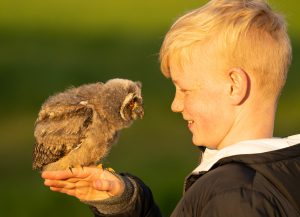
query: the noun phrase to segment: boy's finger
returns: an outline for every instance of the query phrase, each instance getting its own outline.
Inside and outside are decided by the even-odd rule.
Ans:
[[[49,187],[60,188],[70,189],[74,189],[75,185],[74,183],[65,181],[57,180],[50,180],[46,179],[44,182],[44,186],[45,185]]]
[[[42,172],[41,177],[44,179],[50,179],[54,180],[65,179],[73,177],[76,177],[75,171],[71,172],[70,170],[63,170],[61,171],[46,171]]]
[[[75,191],[73,190],[62,188],[50,187],[50,190],[57,192],[63,193],[67,194],[71,196],[76,196],[75,193]]]
[[[93,186],[96,190],[103,191],[110,191],[112,187],[112,182],[107,180],[101,179],[103,180],[98,180],[94,181]]]
[[[106,191],[110,196],[114,196],[120,194],[122,188],[121,184],[118,183],[114,181],[106,180],[96,180],[93,184],[93,186],[96,190],[101,191]]]
[[[100,170],[102,169],[95,167],[82,167],[78,168],[72,168],[72,170],[51,171],[44,171],[41,176],[42,178],[47,179],[61,180],[65,179],[74,178],[85,178],[90,175],[94,173],[102,171]]]

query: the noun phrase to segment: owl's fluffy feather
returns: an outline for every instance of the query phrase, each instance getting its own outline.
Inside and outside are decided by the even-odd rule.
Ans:
[[[123,79],[112,79],[105,83],[86,84],[76,88],[71,88],[63,92],[49,97],[42,106],[36,121],[34,134],[36,142],[33,153],[33,169],[46,170],[62,170],[73,167],[95,165],[106,156],[111,146],[116,140],[120,130],[131,125],[134,120],[143,116],[141,89],[141,83]]]

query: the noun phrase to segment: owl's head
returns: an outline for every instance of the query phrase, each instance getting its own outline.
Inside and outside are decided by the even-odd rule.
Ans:
[[[120,112],[121,118],[125,121],[130,120],[134,120],[143,118],[144,114],[144,110],[142,102],[142,97],[135,93],[129,92],[126,96],[120,108]]]
[[[141,119],[144,115],[143,100],[141,94],[141,83],[125,79],[113,79],[106,82],[104,86],[104,90],[106,97],[106,102],[108,106],[106,110],[110,113],[109,117],[113,118],[114,124],[115,126],[118,125],[117,129],[118,128],[128,127],[133,121],[137,119]]]

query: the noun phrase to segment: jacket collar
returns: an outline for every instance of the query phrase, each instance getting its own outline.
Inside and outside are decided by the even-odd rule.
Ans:
[[[200,164],[191,174],[198,174],[209,170],[219,161],[224,158],[227,158],[232,156],[245,155],[257,154],[276,151],[290,147],[300,143],[300,134],[295,135],[284,138],[275,138],[265,139],[251,140],[243,141],[233,145],[224,148],[220,150],[216,150],[206,149],[204,153]]]
[[[184,192],[200,177],[207,172],[217,167],[231,162],[247,164],[249,166],[253,166],[270,162],[284,160],[288,158],[292,158],[299,157],[300,151],[300,134],[292,136],[285,138],[279,138],[265,139],[244,141],[220,150],[212,150],[206,149],[203,155],[202,160],[200,164],[190,175],[186,177],[184,184]]]

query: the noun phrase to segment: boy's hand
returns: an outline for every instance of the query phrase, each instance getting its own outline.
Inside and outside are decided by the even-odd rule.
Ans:
[[[72,168],[72,170],[56,171],[46,171],[42,173],[42,178],[45,179],[44,184],[49,187],[53,191],[61,192],[72,196],[76,197],[81,200],[101,200],[106,199],[113,196],[121,195],[124,190],[124,186],[123,182],[118,179],[114,174],[108,171],[101,169],[97,167],[84,167],[82,168]]]

